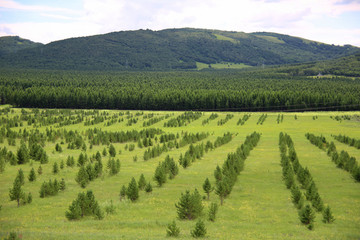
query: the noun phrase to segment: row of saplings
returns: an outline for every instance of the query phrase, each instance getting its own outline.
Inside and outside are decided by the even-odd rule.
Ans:
[[[337,152],[335,144],[333,142],[329,143],[326,140],[324,136],[314,136],[316,135],[310,133],[306,133],[306,138],[314,145],[327,152],[328,156],[331,157],[333,162],[335,163],[337,167],[343,169],[351,174],[354,179],[358,182],[360,182],[360,167],[356,160],[356,158],[351,156],[347,152],[343,150],[339,153]]]
[[[239,175],[243,168],[244,162],[250,152],[257,144],[261,135],[255,132],[253,134],[247,137],[243,145],[237,149],[236,153],[229,154],[221,169],[219,165],[214,172],[214,176],[216,181],[215,193],[220,197],[221,205],[223,204],[223,199],[230,194],[238,175]],[[188,190],[182,193],[178,203],[174,204],[177,210],[178,218],[182,220],[191,220],[199,218],[203,215],[203,211],[202,198],[197,189],[192,193]],[[190,232],[193,237],[204,237],[207,231],[204,223],[200,218],[191,232]],[[175,220],[167,226],[167,236],[176,237],[180,235],[180,228],[177,226]],[[218,203],[211,203],[209,206],[207,217],[209,221],[215,221],[218,208]],[[207,177],[202,187],[207,196],[208,201],[210,193],[214,190],[208,178]]]
[[[315,211],[323,213],[323,223],[330,223],[335,221],[329,206],[325,207],[323,201],[320,196],[317,188],[308,168],[303,168],[298,159],[293,142],[290,136],[281,132],[279,136],[279,146],[281,154],[281,162],[283,178],[286,186],[291,192],[292,201],[294,205],[300,211],[298,212],[300,221],[310,230],[314,229]],[[310,204],[305,204],[306,200],[312,203]],[[305,192],[305,198],[302,192],[303,188]],[[301,187],[298,186],[297,182],[300,182]]]
[[[22,188],[25,184],[25,177],[23,172],[20,168],[16,177],[13,183],[13,187],[9,189],[9,196],[11,201],[17,201],[17,206],[28,204],[32,203],[32,195],[30,191],[27,195]],[[66,187],[66,185],[64,180],[63,178],[60,182],[55,179],[54,181],[50,179],[49,182],[43,182],[40,189],[39,193],[41,198],[45,198],[43,197],[58,195],[56,194],[60,191],[64,191]],[[28,181],[32,182],[36,180],[36,174],[34,170],[34,168],[32,168],[28,176]],[[39,174],[43,173],[40,170]]]

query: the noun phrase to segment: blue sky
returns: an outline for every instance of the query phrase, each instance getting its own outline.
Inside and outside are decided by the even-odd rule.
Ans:
[[[38,42],[46,43],[72,37],[86,36],[124,30],[149,29],[158,30],[170,28],[190,27],[249,32],[266,31],[287,34],[330,44],[340,45],[351,44],[360,47],[360,0],[209,0],[82,0],[0,0],[0,36],[15,35]]]

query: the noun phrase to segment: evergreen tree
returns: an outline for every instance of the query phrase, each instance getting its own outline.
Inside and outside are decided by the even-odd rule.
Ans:
[[[194,229],[191,232],[191,236],[195,238],[198,238],[205,237],[205,236],[207,232],[204,222],[200,219],[199,219],[196,224]]]
[[[209,221],[213,221],[214,223],[216,216],[216,214],[218,210],[218,204],[214,203],[211,203],[210,208],[209,206],[209,210],[208,217]]]
[[[214,172],[214,176],[217,182],[222,180],[223,175],[221,170],[219,166],[217,166],[215,171]]]
[[[182,193],[178,203],[176,204],[175,205],[177,209],[178,217],[181,219],[185,219],[190,220],[195,219],[201,215],[203,209],[202,200],[201,196],[197,190],[196,188],[193,194],[191,194],[189,190],[186,190],[185,194]]]
[[[24,173],[23,172],[21,168],[18,170],[18,173],[17,178],[19,178],[21,186],[22,184],[22,187],[25,183]]]
[[[109,154],[111,157],[115,157],[116,155],[116,151],[115,147],[111,144],[110,143],[109,150]]]
[[[107,151],[105,147],[102,152],[102,154],[104,157],[107,156]]]
[[[61,160],[60,165],[60,169],[63,169],[64,167],[64,162],[65,161]]]
[[[329,206],[327,206],[323,211],[323,222],[326,223],[331,223],[335,221],[335,219],[333,215],[332,214],[331,210]]]
[[[312,206],[314,207],[316,211],[321,212],[323,210],[324,206],[323,202],[319,194],[317,193],[319,192],[316,192],[313,197],[311,201],[312,202]]]
[[[29,174],[28,178],[30,182],[37,180],[36,179],[36,174],[34,168],[32,168]]]
[[[52,172],[54,173],[52,174],[57,174],[59,172],[59,168],[57,162],[54,162]]]
[[[207,177],[203,185],[203,189],[204,191],[207,195],[207,199],[209,200],[209,197],[210,193],[213,189],[210,182],[208,178]]]
[[[152,192],[152,186],[150,182],[148,182],[145,187],[145,191],[148,193]]]
[[[30,204],[32,201],[32,195],[30,191],[29,193],[26,200],[27,204]]]
[[[67,219],[70,220],[76,220],[81,218],[82,217],[81,214],[82,213],[79,202],[76,200],[75,199],[69,207],[69,209],[65,214]]]
[[[86,171],[84,166],[81,166],[75,180],[76,180],[77,183],[83,188],[87,187],[86,186],[89,182],[89,177],[87,171]]]
[[[64,178],[62,178],[61,182],[60,180],[59,188],[62,192],[63,191],[66,189],[66,184]]]
[[[42,173],[42,166],[40,165],[37,172],[38,172],[39,175],[43,174]]]
[[[17,163],[20,164],[24,164],[28,162],[30,157],[28,148],[26,147],[25,143],[21,143],[20,147],[17,152]]]
[[[125,186],[126,185],[123,185],[120,191],[120,201],[122,201],[122,199],[125,199],[127,190]]]
[[[313,228],[313,224],[315,217],[315,212],[314,212],[309,204],[308,204],[302,208],[299,212],[299,217],[301,222],[305,225],[306,225],[309,230],[312,230]]]
[[[178,237],[180,233],[180,229],[176,224],[175,219],[174,221],[169,224],[168,224],[166,232],[167,232],[167,236],[170,237]]]
[[[154,179],[157,183],[160,188],[166,181],[166,170],[164,165],[160,163],[159,164],[156,169],[155,171],[154,178]]]
[[[220,197],[221,205],[223,205],[223,201],[224,199],[227,195],[229,186],[228,185],[226,181],[218,181],[216,184],[216,186],[215,193]]]
[[[24,196],[24,193],[21,188],[22,184],[21,183],[21,179],[17,176],[13,184],[13,188],[9,190],[9,194],[10,198],[11,201],[16,200],[17,202],[18,208],[20,205],[20,198],[21,200]]]
[[[134,177],[133,177],[131,181],[128,186],[126,194],[129,199],[134,202],[135,201],[139,198],[139,191],[138,186]]]
[[[0,173],[4,172],[5,168],[5,160],[3,156],[1,154],[0,157]]]
[[[145,186],[146,186],[146,182],[145,178],[143,174],[141,174],[141,175],[138,182],[138,186],[139,190],[144,190]]]

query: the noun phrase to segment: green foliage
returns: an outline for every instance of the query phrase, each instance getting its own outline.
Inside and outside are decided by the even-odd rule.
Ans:
[[[120,191],[119,198],[120,196],[120,201],[122,201],[122,199],[125,199],[127,190],[128,189],[124,186],[126,185],[123,185]]]
[[[218,209],[218,204],[216,203],[211,203],[209,209],[208,216],[208,220],[214,222],[216,218],[216,216]]]
[[[115,147],[111,144],[110,143],[109,149],[109,153],[111,157],[115,157],[116,155],[116,151]]]
[[[144,189],[146,185],[146,181],[144,175],[145,174],[141,174],[138,182],[138,186],[139,190],[144,190]]]
[[[49,182],[46,182],[44,181],[41,186],[39,193],[41,198],[44,198],[48,196],[54,196],[58,194],[59,190],[64,190],[65,183],[66,182],[62,180],[59,184],[58,181],[55,179],[53,182],[50,178]]]
[[[174,221],[169,224],[168,224],[166,232],[167,232],[167,236],[170,237],[178,237],[180,233],[180,229],[176,224],[175,219]]]
[[[209,200],[210,193],[213,189],[210,182],[208,178],[206,178],[205,182],[203,184],[203,189],[204,191],[207,195],[207,199]]]
[[[85,70],[157,70],[190,69],[196,68],[196,62],[208,64],[224,63],[245,64],[255,66],[262,64],[268,65],[290,63],[307,62],[344,56],[356,52],[357,48],[350,46],[337,46],[318,43],[291,36],[267,32],[245,33],[215,30],[180,28],[182,29],[168,29],[159,31],[145,30],[112,32],[107,34],[78,38],[67,39],[44,45],[36,43],[17,37],[10,37],[0,38],[0,52],[1,56],[0,66],[23,68]],[[333,72],[337,72],[337,64],[332,64],[330,68]],[[306,71],[315,71],[321,67],[316,65]],[[97,54],[95,55],[89,50],[89,46]]]
[[[167,178],[166,175],[166,169],[165,165],[164,165],[160,163],[159,164],[156,169],[155,171],[154,178],[154,179],[157,183],[160,188],[164,183],[165,183]]]
[[[309,230],[311,230],[313,229],[313,225],[315,217],[315,213],[311,207],[311,206],[307,204],[299,211],[299,217],[301,222],[305,225],[306,225]]]
[[[28,162],[30,158],[29,153],[29,151],[25,144],[26,143],[21,143],[20,147],[17,151],[17,163],[20,164],[24,164]]]
[[[235,72],[229,71],[195,73],[191,72],[149,72],[145,74],[140,72],[128,72],[124,73],[112,72],[94,72],[40,71],[20,70],[22,71],[3,70],[0,75],[0,97],[7,103],[22,107],[71,108],[91,108],[116,109],[120,107],[124,109],[163,110],[208,109],[253,111],[261,109],[268,110],[312,110],[320,107],[326,110],[358,110],[357,104],[360,104],[360,82],[344,78],[328,79],[312,79],[305,77],[293,77],[273,69],[264,70]],[[201,117],[201,113],[190,113],[180,119],[174,118],[163,124],[171,126],[177,126],[188,123],[191,115]],[[84,139],[75,138],[69,144],[76,148],[76,140],[80,139],[80,148]],[[141,91],[132,92],[132,90],[141,88]],[[109,80],[103,81],[104,75]],[[146,81],[138,81],[144,79],[146,74]],[[119,80],[122,84],[118,84]]]
[[[20,198],[21,200],[24,196],[25,195],[22,189],[21,190],[22,185],[21,183],[21,179],[17,176],[14,181],[13,186],[13,188],[9,190],[9,194],[10,198],[11,201],[15,200],[17,201],[17,205],[19,208],[20,204]]]
[[[323,222],[326,223],[331,223],[335,221],[335,219],[329,206],[328,205],[325,209],[324,207],[323,214]]]
[[[18,173],[16,178],[19,178],[20,184],[23,186],[25,183],[25,179],[24,174],[21,168],[18,170]]]
[[[15,232],[10,232],[8,236],[3,239],[4,240],[19,240],[22,238],[19,238],[18,234]]]
[[[185,193],[181,193],[181,196],[178,203],[174,204],[177,209],[177,211],[179,219],[191,220],[194,219],[198,218],[202,213],[203,208],[201,195],[199,193],[196,188],[192,194],[189,190],[184,191],[186,192]]]
[[[105,211],[107,214],[107,215],[111,214],[115,214],[116,210],[115,206],[114,205],[112,200],[109,202],[111,203],[105,206]]]
[[[30,182],[37,180],[36,179],[36,174],[34,168],[32,168],[29,174],[28,179]]]
[[[205,236],[207,232],[204,222],[200,219],[199,219],[196,224],[193,230],[191,230],[191,236],[195,238],[200,238],[205,237]]]
[[[54,173],[52,174],[57,174],[59,171],[59,167],[57,163],[58,162],[54,162],[52,172]]]
[[[152,192],[152,186],[150,182],[148,182],[145,187],[145,191],[148,193]]]
[[[130,183],[129,184],[127,189],[126,192],[127,197],[133,202],[137,200],[139,197],[139,190],[138,186],[134,177],[133,177]]]
[[[89,190],[85,193],[86,192],[79,193],[77,199],[75,199],[69,207],[69,211],[66,211],[65,215],[68,220],[77,220],[85,216],[94,216],[95,218],[100,220],[103,219],[104,215],[97,202],[91,190]]]

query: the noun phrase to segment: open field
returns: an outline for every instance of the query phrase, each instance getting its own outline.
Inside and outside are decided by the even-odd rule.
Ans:
[[[311,144],[305,137],[306,132],[325,136],[327,141],[335,143],[337,151],[345,150],[359,162],[360,150],[335,140],[331,135],[342,134],[360,140],[360,127],[359,112],[268,113],[262,124],[257,124],[259,119],[264,113],[217,113],[218,117],[203,124],[204,120],[208,119],[212,113],[206,112],[198,119],[179,127],[163,127],[165,123],[185,112],[162,112],[105,110],[93,111],[86,110],[78,112],[67,110],[61,114],[67,117],[83,115],[83,120],[59,127],[65,120],[53,119],[61,115],[55,112],[46,116],[31,109],[22,110],[14,108],[7,113],[2,111],[0,119],[15,119],[19,115],[16,126],[7,128],[17,133],[37,129],[41,132],[64,129],[68,131],[77,131],[84,141],[87,150],[69,149],[65,138],[61,136],[45,141],[44,149],[49,157],[49,162],[42,165],[43,172],[33,183],[27,180],[31,168],[38,169],[40,162],[32,160],[25,164],[12,166],[7,162],[4,173],[0,173],[0,239],[13,230],[25,239],[165,239],[167,225],[174,220],[180,229],[179,239],[187,239],[191,237],[190,232],[195,226],[196,220],[188,221],[178,219],[175,205],[186,189],[192,191],[196,188],[205,196],[202,186],[207,177],[215,187],[214,171],[217,165],[221,167],[228,154],[234,152],[244,142],[246,137],[255,131],[261,134],[260,141],[245,161],[244,169],[239,175],[231,193],[224,201],[224,205],[220,206],[215,222],[207,221],[208,207],[212,201],[220,204],[220,200],[213,190],[210,195],[210,200],[203,199],[204,213],[200,218],[204,220],[207,231],[206,239],[360,239],[360,182],[356,182],[348,172],[336,167],[326,152]],[[168,179],[162,187],[158,187],[153,179],[156,167],[168,155],[178,163],[180,155],[184,155],[190,144],[177,148],[170,148],[157,157],[143,161],[144,152],[151,147],[138,147],[138,141],[129,141],[112,143],[116,150],[115,159],[119,159],[121,163],[120,173],[110,176],[107,164],[110,155],[102,156],[103,172],[100,177],[92,181],[83,189],[75,180],[79,167],[75,165],[81,152],[90,156],[109,148],[107,144],[94,144],[90,147],[89,138],[84,135],[86,130],[95,128],[110,132],[150,129],[161,129],[163,133],[179,135],[178,142],[183,138],[185,132],[192,133],[209,133],[208,137],[192,145],[210,142],[230,131],[233,140],[208,152],[185,169],[179,165],[179,174],[172,180]],[[322,223],[322,213],[316,213],[314,230],[310,231],[299,221],[298,212],[291,200],[291,193],[284,184],[280,163],[279,136],[280,131],[291,135],[300,164],[309,170],[325,204],[330,206],[335,219],[331,224]],[[64,214],[78,194],[87,190],[92,190],[102,210],[113,201],[116,209],[114,214],[106,214],[103,220],[95,220],[92,216],[75,221],[69,221]],[[151,194],[141,190],[137,201],[119,200],[120,187],[128,184],[133,176],[137,181],[142,173],[154,188]],[[26,193],[31,192],[33,197],[32,203],[17,207],[16,201],[10,201],[9,191],[20,167],[24,171],[25,181],[23,189]],[[66,182],[66,189],[55,196],[40,198],[39,191],[42,183],[56,178],[60,181],[63,177]],[[57,174],[52,173],[53,163],[66,162],[68,156],[74,156],[75,167],[64,166]],[[15,146],[10,145],[6,135],[0,145],[16,154],[22,140],[18,137],[15,138]],[[242,125],[236,124],[246,114],[251,114],[250,118]],[[218,121],[225,118],[227,114],[233,114],[232,118],[219,126]],[[144,128],[143,123],[156,118],[160,121]],[[335,121],[335,116],[351,116],[350,120]],[[160,133],[151,139],[155,145],[160,143]],[[55,151],[56,144],[60,144],[62,152]],[[131,144],[135,145],[134,150],[128,151]],[[6,126],[9,122],[3,121],[1,127]],[[283,120],[278,122],[279,114],[283,116]],[[44,121],[52,118],[54,123]],[[19,120],[25,118],[34,120]]]

